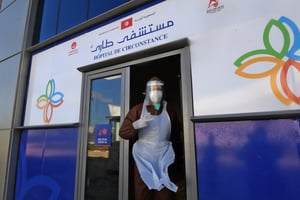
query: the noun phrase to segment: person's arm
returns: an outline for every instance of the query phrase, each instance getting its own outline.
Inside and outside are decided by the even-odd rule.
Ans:
[[[139,104],[130,109],[130,110],[127,114],[120,128],[119,133],[120,137],[124,139],[131,139],[135,137],[137,133],[137,130],[133,127],[132,123],[139,119],[141,114],[142,106],[142,104]]]

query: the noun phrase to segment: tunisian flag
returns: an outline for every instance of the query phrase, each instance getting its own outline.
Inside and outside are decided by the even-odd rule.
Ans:
[[[129,18],[122,21],[121,22],[121,29],[124,29],[132,26],[133,22],[133,21],[132,17]]]

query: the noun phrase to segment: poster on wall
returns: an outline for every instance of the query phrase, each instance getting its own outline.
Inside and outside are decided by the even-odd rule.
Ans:
[[[76,66],[72,59],[66,55],[67,53],[63,45],[57,46],[36,54],[32,56],[31,70],[29,84],[24,125],[62,124],[71,123],[75,123],[79,121],[81,90],[81,82],[82,76],[80,72],[76,70]]]
[[[200,22],[207,29],[193,39],[195,42],[191,51],[196,60],[192,60],[194,107],[196,116],[206,116],[266,112],[274,112],[300,110],[300,27],[300,16],[296,5],[300,5],[299,1],[294,0],[284,1],[245,1],[221,0],[215,5],[211,3],[212,1],[207,0],[206,2],[209,7],[199,16]]]
[[[95,125],[94,140],[94,145],[97,146],[111,146],[112,132],[112,125],[110,124],[97,124]]]

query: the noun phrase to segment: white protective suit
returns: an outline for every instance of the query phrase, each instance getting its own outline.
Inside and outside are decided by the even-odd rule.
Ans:
[[[163,102],[163,112],[159,115],[150,115],[146,109],[146,105],[148,105],[148,97],[146,97],[144,102],[142,111],[140,119],[148,118],[152,118],[147,122],[147,126],[139,129],[139,138],[133,146],[133,156],[142,179],[149,189],[161,190],[164,186],[172,191],[176,192],[178,187],[170,180],[168,173],[168,167],[173,163],[175,158],[175,154],[173,149],[172,144],[169,140],[171,132],[171,122],[168,114],[166,109],[167,105],[166,101]]]

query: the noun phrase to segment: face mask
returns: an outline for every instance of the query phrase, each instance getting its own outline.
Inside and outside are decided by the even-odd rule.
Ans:
[[[159,103],[161,101],[162,97],[162,91],[158,90],[153,90],[155,91],[150,91],[149,94],[150,100],[154,103]]]

